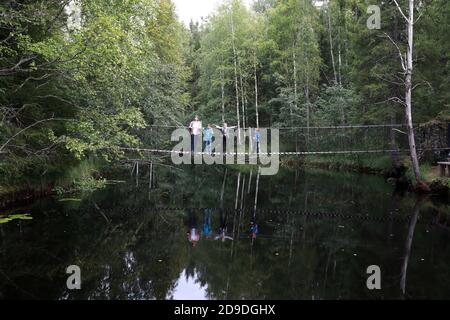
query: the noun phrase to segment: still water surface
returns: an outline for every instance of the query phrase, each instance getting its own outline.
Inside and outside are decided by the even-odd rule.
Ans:
[[[224,167],[187,167],[175,170],[157,166],[154,171],[153,188],[149,189],[148,171],[142,170],[138,182],[127,173],[113,176],[122,180],[88,196],[73,196],[69,199],[54,198],[42,200],[28,207],[14,209],[8,213],[29,214],[33,219],[13,219],[0,224],[0,298],[7,299],[355,299],[450,298],[450,238],[448,206],[396,194],[393,187],[379,177],[312,171],[281,170],[276,177],[257,176],[256,169],[246,168],[242,172]],[[66,267],[77,264],[81,268],[82,290],[71,291],[66,288]],[[366,286],[367,268],[370,264],[381,267],[381,290],[369,291]]]

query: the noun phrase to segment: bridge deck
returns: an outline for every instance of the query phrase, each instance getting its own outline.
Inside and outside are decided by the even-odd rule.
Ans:
[[[289,152],[261,152],[257,153],[247,152],[229,152],[225,153],[215,152],[210,153],[204,152],[179,151],[159,149],[131,148],[119,148],[123,151],[130,151],[150,153],[169,154],[201,155],[221,156],[251,156],[256,157],[261,155],[266,156],[276,155],[283,156],[295,155],[299,156],[316,155],[331,155],[354,154],[366,154],[387,153],[391,153],[395,152],[400,153],[407,153],[410,151],[406,149],[398,150],[381,149],[379,150],[353,150],[331,151],[311,151]],[[418,151],[435,151],[450,150],[449,148],[437,148],[433,149],[418,149]]]

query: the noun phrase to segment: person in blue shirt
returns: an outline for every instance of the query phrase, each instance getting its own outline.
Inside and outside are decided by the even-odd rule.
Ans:
[[[208,208],[204,209],[204,214],[203,231],[203,235],[206,239],[210,239],[212,234],[211,223],[211,219],[212,209]]]
[[[203,134],[203,138],[205,146],[204,151],[205,152],[210,154],[211,152],[211,146],[212,142],[213,132],[212,128],[210,124],[208,124],[207,128],[204,129]]]
[[[257,211],[253,210],[252,216],[250,224],[250,229],[251,237],[254,239],[256,239],[257,236],[259,231],[258,225],[256,221],[256,212]]]
[[[256,153],[260,154],[259,153],[260,151],[260,147],[261,135],[259,129],[260,128],[256,128],[255,131],[254,140],[256,148]]]
[[[250,226],[250,230],[251,236],[254,240],[256,238],[259,231],[258,228],[258,224],[254,221],[252,221]]]

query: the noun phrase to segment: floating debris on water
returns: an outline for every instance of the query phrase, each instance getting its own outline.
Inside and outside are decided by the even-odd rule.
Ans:
[[[120,180],[107,180],[106,183],[108,185],[113,185],[126,183],[126,181]]]
[[[62,199],[57,200],[60,202],[81,202],[82,200],[83,199],[71,198],[64,198]]]
[[[14,220],[31,220],[33,219],[30,214],[26,213],[28,214],[16,214],[5,216],[0,216],[0,224],[5,223],[7,223]]]

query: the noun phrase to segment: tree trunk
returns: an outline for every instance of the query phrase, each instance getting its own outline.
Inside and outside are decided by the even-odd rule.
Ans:
[[[293,72],[294,92],[294,106],[297,111],[298,108],[298,93],[297,74],[297,66],[296,49],[296,45],[294,40],[292,48],[293,62]],[[290,109],[291,126],[293,126],[293,117],[292,106]]]
[[[235,41],[235,34],[233,17],[233,13],[231,11],[231,20],[232,40],[233,53],[234,67],[235,87],[236,103],[237,126],[238,130],[238,143],[240,143],[240,121],[239,100],[239,93],[238,82],[237,61],[237,55]]]
[[[226,122],[225,121],[225,104],[224,100],[225,96],[224,89],[225,84],[224,83],[224,77],[223,70],[221,70],[221,94],[222,112],[222,123]]]
[[[256,127],[259,128],[259,119],[258,102],[258,88],[257,73],[256,56],[256,54],[255,53],[254,70],[255,90],[255,101],[256,123]]]
[[[238,59],[239,75],[240,83],[241,97],[242,115],[242,126],[245,131],[246,126],[245,113],[245,97],[243,81],[242,72],[241,66],[240,59]]]
[[[298,93],[297,74],[297,70],[296,51],[296,47],[295,42],[294,40],[292,49],[293,51],[293,71],[294,91],[294,106],[297,111],[298,109]],[[292,107],[290,107],[290,117],[291,127],[293,127],[293,116]],[[296,132],[295,137],[296,152],[298,152],[298,135]],[[290,133],[294,133],[294,129],[292,128]]]
[[[411,157],[413,169],[416,180],[418,184],[422,183],[422,176],[420,170],[416,147],[413,124],[412,111],[412,82],[413,66],[413,62],[414,26],[413,28],[414,20],[414,0],[409,0],[409,17],[407,21],[408,38],[407,55],[406,77],[405,82],[405,89],[406,91],[405,96],[406,108],[405,113],[406,111],[407,130]]]
[[[339,85],[342,86],[342,64],[341,47],[340,31],[340,27],[338,27],[338,77]]]
[[[335,84],[339,83],[338,82],[338,81],[335,62],[334,55],[333,42],[332,37],[331,14],[331,10],[330,3],[328,3],[327,14],[328,12],[328,23],[329,35],[330,47],[330,51],[332,63],[333,70],[334,74]]]
[[[306,78],[306,82],[304,88],[305,97],[306,101],[306,118],[307,126],[306,143],[307,147],[309,145],[310,133],[310,110],[311,103],[310,96],[310,86],[309,71],[310,73],[309,57],[307,49],[306,42],[304,38],[304,33],[305,35],[306,31],[303,24],[302,26],[303,30],[302,35],[303,33],[303,41],[305,58],[306,68],[305,76]]]

